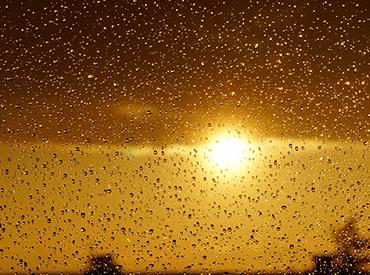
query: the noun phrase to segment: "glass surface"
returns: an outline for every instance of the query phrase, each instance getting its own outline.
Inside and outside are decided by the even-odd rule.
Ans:
[[[369,233],[370,124],[369,55],[370,27],[369,4],[367,0],[329,1],[217,1],[146,1],[142,0],[122,1],[30,1],[1,0],[0,5],[0,83],[0,273],[63,272],[98,274],[104,271],[178,273],[216,272],[245,273],[269,272],[275,273],[312,271],[325,273],[369,271],[368,237]]]

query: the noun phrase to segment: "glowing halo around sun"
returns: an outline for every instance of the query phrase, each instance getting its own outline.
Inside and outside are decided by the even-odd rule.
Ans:
[[[209,158],[214,165],[219,168],[223,169],[234,170],[239,169],[246,160],[248,156],[248,150],[250,149],[247,143],[243,139],[232,136],[228,136],[224,135],[226,136],[221,136],[216,139],[210,146],[210,154]]]

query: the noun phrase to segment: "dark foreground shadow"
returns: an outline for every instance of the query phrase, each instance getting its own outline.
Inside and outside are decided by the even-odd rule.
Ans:
[[[89,275],[97,275],[106,274],[117,275],[124,274],[121,270],[121,266],[114,263],[111,255],[107,254],[102,256],[94,257],[91,260],[91,264],[90,262],[91,267],[89,270],[84,273],[84,274]]]
[[[369,251],[369,239],[360,238],[355,219],[351,219],[336,233],[335,240],[338,245],[337,252],[331,255],[317,256],[314,257],[315,269],[311,274],[336,274],[340,275],[363,274],[370,274],[370,272],[364,270],[365,265],[370,262]]]

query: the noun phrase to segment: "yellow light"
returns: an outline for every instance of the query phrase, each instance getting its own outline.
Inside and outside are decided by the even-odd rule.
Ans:
[[[226,168],[233,169],[238,168],[246,157],[248,148],[247,144],[240,139],[233,137],[222,137],[213,144],[211,148],[211,158],[214,163],[221,168]]]

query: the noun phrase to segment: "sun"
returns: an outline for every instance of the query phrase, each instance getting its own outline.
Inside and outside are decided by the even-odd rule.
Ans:
[[[224,168],[233,169],[239,168],[246,158],[247,157],[248,145],[245,141],[240,138],[235,137],[231,136],[220,136],[211,146],[210,151],[211,155],[210,157],[213,163],[220,168]]]

